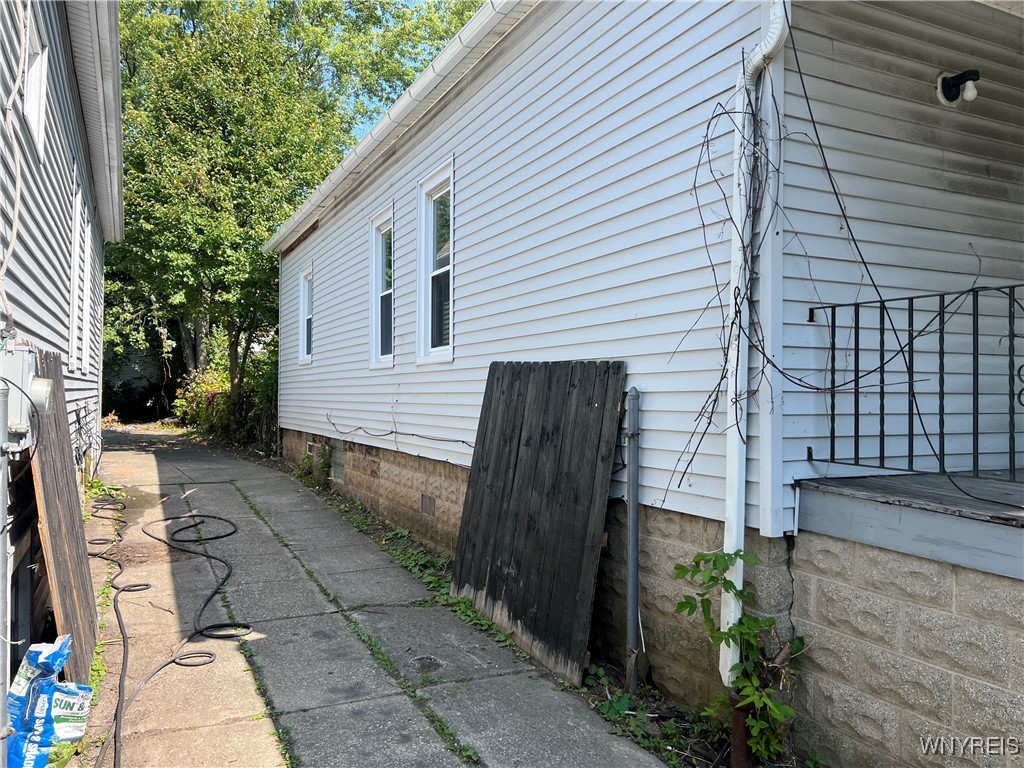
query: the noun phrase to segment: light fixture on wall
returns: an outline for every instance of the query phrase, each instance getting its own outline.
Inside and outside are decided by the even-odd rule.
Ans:
[[[956,106],[961,100],[969,102],[974,100],[977,96],[978,91],[974,83],[980,79],[980,72],[974,68],[955,75],[945,72],[941,73],[937,79],[937,93],[940,103],[947,106]]]

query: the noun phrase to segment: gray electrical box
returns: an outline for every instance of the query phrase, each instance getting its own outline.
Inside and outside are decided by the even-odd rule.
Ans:
[[[5,441],[12,444],[12,454],[27,449],[33,444],[39,427],[39,415],[29,398],[36,372],[37,354],[34,348],[21,345],[14,345],[0,350],[0,377],[7,381],[10,391],[9,400],[8,433]],[[0,436],[0,442],[4,436]]]

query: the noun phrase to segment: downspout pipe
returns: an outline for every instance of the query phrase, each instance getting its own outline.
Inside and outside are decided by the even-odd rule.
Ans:
[[[752,113],[759,76],[771,59],[781,51],[787,35],[786,0],[770,0],[768,32],[746,58],[736,86],[734,108],[740,117],[735,135],[732,214],[740,218],[732,239],[730,282],[731,311],[729,324],[727,416],[730,422],[736,415],[736,423],[729,426],[726,435],[726,488],[723,548],[726,553],[744,549],[746,496],[747,432],[746,384],[748,376],[749,342],[747,335],[749,324],[749,309],[743,302],[743,289],[750,277],[751,248],[753,241],[753,220],[752,201],[754,142],[756,138],[755,119]],[[721,679],[730,687],[733,679],[732,667],[739,661],[739,648],[722,645],[719,663]],[[742,604],[732,595],[722,595],[721,627],[725,629],[735,624],[742,614]],[[743,585],[743,562],[737,561],[728,576],[736,584]]]
[[[638,639],[639,611],[638,589],[639,575],[639,444],[640,438],[639,413],[640,393],[636,387],[631,387],[626,396],[627,416],[627,512],[628,540],[627,615],[627,643],[630,662],[627,666],[628,672],[628,691],[633,692],[637,689],[639,648]]]

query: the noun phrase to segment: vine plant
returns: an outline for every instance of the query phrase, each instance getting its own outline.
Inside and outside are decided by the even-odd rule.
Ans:
[[[732,697],[724,693],[704,712],[708,715],[728,714],[733,708],[748,712],[746,721],[750,734],[748,743],[754,755],[763,759],[774,760],[785,754],[785,735],[795,715],[793,708],[780,699],[780,693],[791,686],[796,676],[796,660],[804,652],[804,639],[799,636],[786,643],[771,657],[767,656],[766,641],[775,636],[775,618],[755,615],[747,611],[756,601],[756,593],[728,579],[728,573],[738,560],[753,566],[758,561],[754,554],[739,550],[735,552],[697,553],[691,565],[676,564],[675,578],[690,581],[697,589],[696,595],[685,596],[677,605],[676,612],[691,616],[699,612],[708,638],[715,648],[725,646],[739,648],[739,662],[732,667],[733,678]],[[736,624],[721,630],[713,614],[711,595],[719,590],[735,597],[745,609]]]

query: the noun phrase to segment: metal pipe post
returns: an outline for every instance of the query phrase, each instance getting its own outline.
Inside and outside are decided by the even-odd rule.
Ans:
[[[0,619],[3,629],[0,645],[0,671],[0,732],[6,733],[8,720],[7,707],[7,698],[10,679],[10,647],[6,639],[11,637],[9,611],[10,580],[8,562],[8,480],[9,454],[8,450],[9,434],[9,406],[10,388],[6,381],[0,379],[0,514],[2,514],[2,528],[0,528]],[[0,741],[0,768],[7,768],[7,754],[6,741]]]
[[[627,469],[628,541],[627,623],[627,643],[632,663],[627,665],[629,669],[628,690],[632,692],[636,690],[638,680],[637,665],[639,649],[638,638],[639,612],[638,590],[639,570],[639,511],[638,507],[639,483],[639,406],[640,394],[636,387],[632,387],[627,394],[627,430],[628,446]]]

